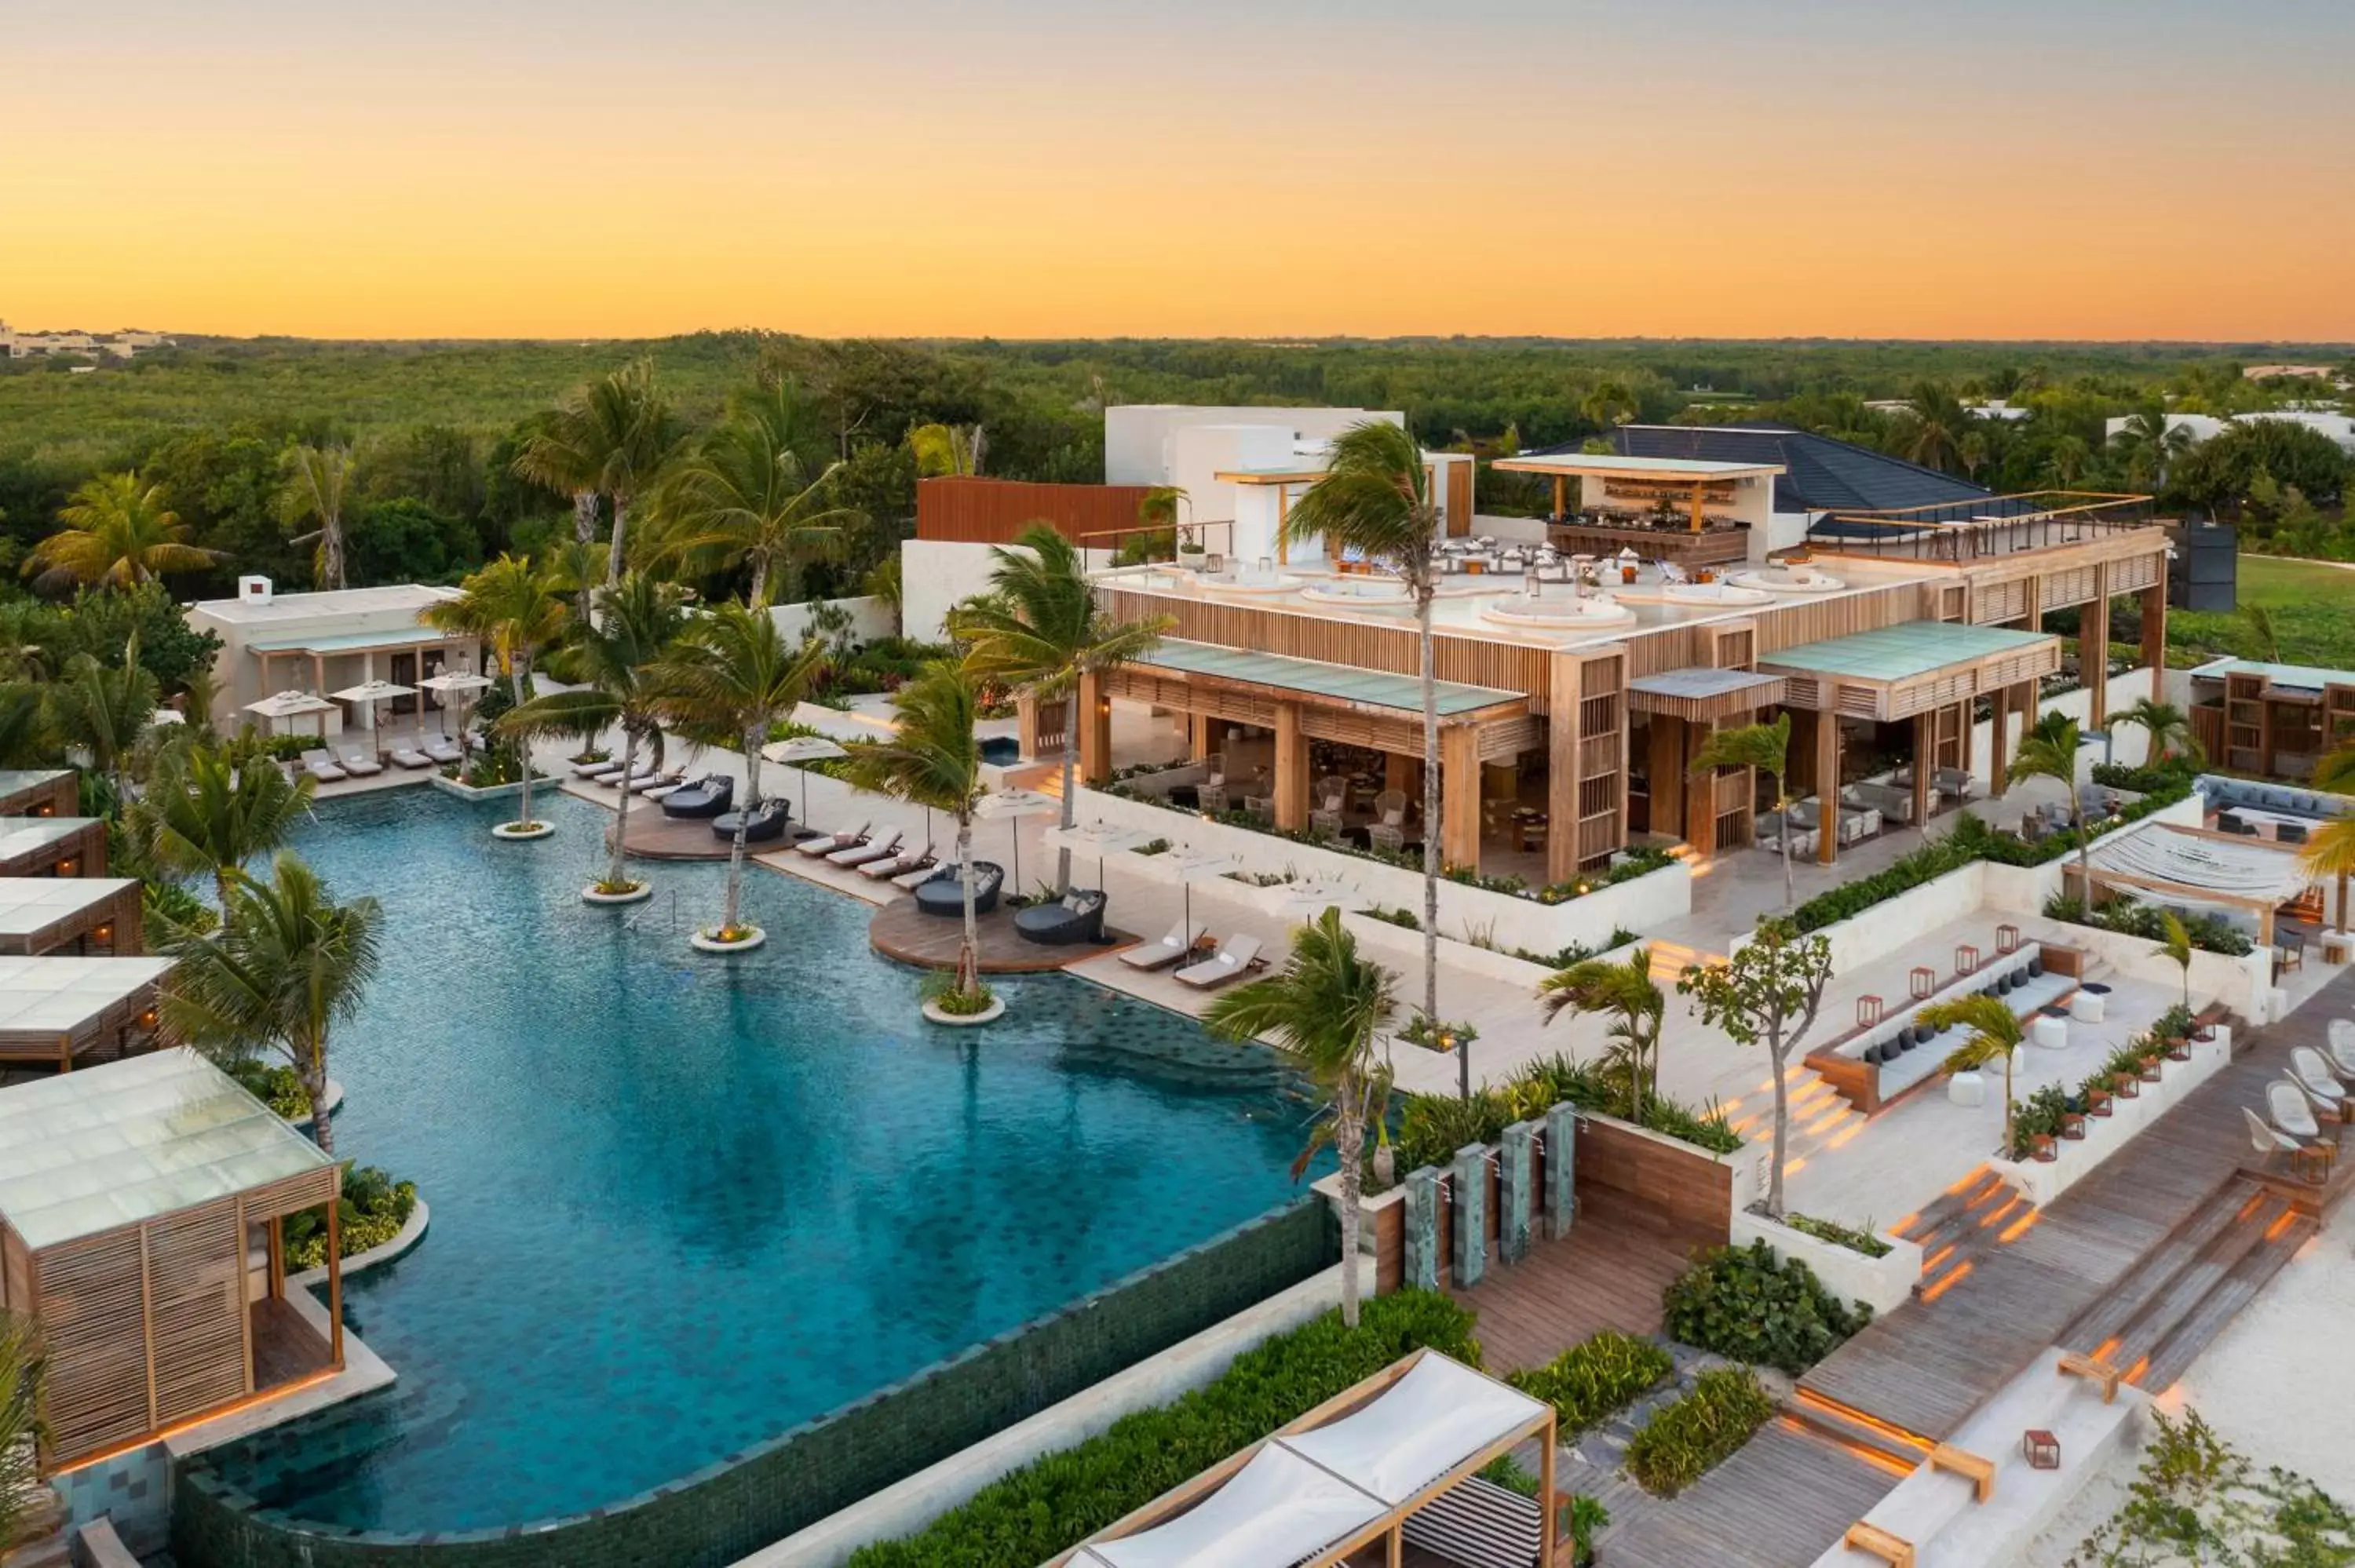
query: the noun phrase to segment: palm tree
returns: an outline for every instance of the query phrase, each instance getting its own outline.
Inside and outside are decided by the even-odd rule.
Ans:
[[[263,1048],[283,1056],[297,1076],[311,1108],[314,1136],[323,1152],[333,1155],[332,1126],[325,1114],[330,1030],[356,1015],[379,965],[380,911],[372,897],[338,905],[313,869],[293,852],[281,850],[266,885],[240,874],[229,880],[221,929],[211,938],[190,937],[174,945],[178,962],[161,1001],[161,1019],[167,1033],[214,1054],[240,1056]]]
[[[43,764],[52,754],[45,686],[28,683],[0,683],[0,768],[31,768]]]
[[[2053,443],[2048,455],[2047,477],[2057,489],[2072,489],[2083,480],[2091,454],[2088,445],[2083,438],[2073,433],[2060,436]],[[1966,446],[1972,438],[1966,438]]]
[[[2148,760],[2157,763],[2174,754],[2179,744],[2182,755],[2196,762],[2201,754],[2187,713],[2174,705],[2151,698],[2143,698],[2126,708],[2108,714],[2105,722],[2113,727],[2123,725],[2143,728],[2148,738]]]
[[[1443,520],[1419,444],[1403,427],[1369,419],[1353,426],[1332,441],[1325,476],[1305,492],[1283,524],[1287,543],[1304,545],[1322,536],[1329,550],[1354,546],[1369,560],[1386,564],[1411,592],[1419,632],[1423,741],[1424,1013],[1433,1028],[1439,1022],[1437,995],[1438,887],[1441,865],[1441,779],[1432,609],[1436,589],[1435,555]],[[1471,1095],[1469,1052],[1459,1047],[1459,1089],[1465,1100]]]
[[[48,640],[54,634],[53,612],[35,599],[14,599],[0,603],[0,681],[45,681],[49,672],[50,652]]]
[[[1148,652],[1175,621],[1167,615],[1125,622],[1114,620],[1098,606],[1076,547],[1051,525],[1040,522],[1026,527],[1012,548],[993,548],[992,593],[952,613],[954,633],[969,646],[964,667],[980,681],[1023,688],[1037,701],[1062,700],[1064,714],[1061,772],[1061,828],[1068,833],[1076,823],[1075,769],[1080,740],[1080,692],[1082,677],[1102,674]],[[1057,891],[1069,892],[1071,853],[1067,843],[1058,853]]]
[[[305,443],[289,447],[284,459],[285,474],[276,501],[282,519],[293,525],[315,519],[319,525],[313,533],[293,538],[294,545],[316,541],[314,577],[321,588],[336,590],[346,587],[346,555],[343,517],[352,469],[351,449],[339,445],[321,446]]]
[[[623,568],[629,510],[635,498],[649,492],[677,449],[678,434],[670,408],[657,387],[651,361],[641,360],[575,389],[527,436],[515,460],[515,471],[523,477],[573,497],[577,537],[584,542],[592,536],[595,496],[603,494],[613,515],[606,582],[617,582]]]
[[[2031,778],[2046,778],[2058,783],[2066,793],[2071,806],[2073,826],[2077,837],[2081,891],[2087,915],[2094,913],[2097,900],[2090,872],[2090,845],[2082,795],[2077,787],[2077,758],[2083,742],[2079,725],[2056,710],[2048,712],[2021,736],[2018,752],[2007,768],[2007,782],[2015,784]]]
[[[932,423],[910,429],[907,439],[921,477],[973,476],[980,474],[988,444],[982,426],[977,423],[969,427]]]
[[[2247,657],[2256,662],[2279,662],[2281,656],[2278,630],[2269,607],[2252,602],[2240,605],[2239,609],[2244,627],[2243,642]]]
[[[580,688],[537,697],[510,710],[498,723],[501,730],[517,737],[527,752],[532,736],[597,735],[617,725],[623,736],[619,760],[624,779],[630,777],[641,738],[660,746],[658,719],[663,695],[656,671],[681,634],[686,622],[685,589],[634,570],[598,594],[602,615],[579,645],[588,683]],[[608,895],[635,893],[643,885],[627,876],[625,839],[634,789],[621,789],[608,873],[595,891]]]
[[[2006,1159],[2018,1159],[2013,1143],[2013,1061],[2024,1037],[2022,1024],[2007,1001],[1988,994],[1975,994],[1930,1004],[1915,1014],[1915,1022],[1939,1033],[1959,1024],[1972,1031],[1971,1035],[1948,1056],[1944,1065],[1950,1071],[1974,1070],[1999,1057],[2004,1066],[2004,1110],[2002,1145]]]
[[[123,664],[112,667],[87,652],[71,657],[64,667],[63,679],[50,688],[51,719],[63,740],[86,748],[95,768],[106,776],[118,801],[123,798],[124,763],[153,720],[159,700],[159,683],[141,663],[136,632],[126,641]]]
[[[982,791],[981,754],[973,728],[978,707],[978,688],[972,675],[960,666],[943,661],[902,686],[891,698],[897,729],[891,740],[853,744],[847,770],[853,784],[949,814],[956,821],[956,862],[964,889],[963,930],[955,975],[956,992],[969,997],[978,990],[978,932],[973,885],[971,851],[974,808]]]
[[[161,485],[143,485],[133,472],[96,475],[77,488],[59,515],[64,528],[36,545],[25,562],[25,575],[39,574],[40,586],[52,588],[68,583],[128,585],[155,580],[166,572],[202,570],[222,559],[221,553],[189,544],[190,530],[168,506]]]
[[[2355,817],[2339,817],[2315,830],[2307,846],[2300,852],[2300,869],[2318,878],[2335,878],[2337,889],[2337,927],[2343,931],[2355,925],[2348,907],[2349,881],[2355,873]]]
[[[1203,1020],[1213,1033],[1240,1042],[1271,1035],[1277,1045],[1300,1059],[1328,1097],[1340,1175],[1343,1325],[1354,1329],[1359,1321],[1359,1211],[1366,1128],[1380,1087],[1373,1043],[1390,1026],[1395,1009],[1394,977],[1387,968],[1361,958],[1337,908],[1327,907],[1315,922],[1296,927],[1284,969],[1215,998]]]
[[[660,694],[654,712],[692,741],[740,748],[745,761],[746,790],[736,817],[722,921],[708,938],[730,943],[753,939],[741,919],[741,893],[747,827],[761,800],[762,749],[772,731],[806,696],[826,657],[824,646],[812,642],[795,648],[785,641],[770,612],[730,602],[692,621],[652,673],[652,684]]]
[[[152,786],[128,816],[135,838],[156,866],[177,875],[212,874],[222,907],[229,904],[229,885],[249,861],[283,846],[298,820],[309,810],[316,783],[307,773],[290,782],[284,771],[257,753],[240,759],[228,750],[198,747],[167,754],[158,764]]]
[[[2163,938],[2155,950],[2178,965],[2182,974],[2183,1004],[2188,1013],[2190,1005],[2190,973],[2192,963],[2193,943],[2185,923],[2172,910],[2160,910],[2160,917]]]
[[[21,1310],[0,1310],[0,1542],[17,1543],[33,1503],[40,1496],[39,1458],[48,1433],[42,1416],[45,1357],[37,1328],[30,1314]]]
[[[1640,406],[1635,392],[1622,381],[1605,380],[1595,385],[1580,402],[1580,412],[1592,423],[1607,429],[1628,423],[1639,413]]]
[[[1951,391],[1933,382],[1920,382],[1907,398],[1912,422],[1905,433],[1903,456],[1917,464],[1948,470],[1960,461],[1961,442],[1972,425],[1972,418]]]
[[[788,602],[799,599],[799,568],[811,562],[833,558],[842,552],[846,531],[866,521],[864,512],[831,502],[832,483],[842,465],[837,461],[811,477],[800,453],[808,441],[807,416],[789,383],[780,380],[758,394],[731,402],[730,415],[666,480],[659,503],[670,534],[665,553],[717,571],[751,567],[750,600],[757,608],[770,604],[772,586],[782,580]]]
[[[1786,813],[1791,808],[1786,781],[1792,721],[1786,712],[1769,723],[1759,723],[1709,734],[1688,765],[1694,774],[1729,767],[1751,768],[1767,775],[1774,785],[1775,812]],[[1789,844],[1791,834],[1787,831],[1780,836],[1786,907],[1796,900]]]
[[[436,629],[481,638],[490,641],[498,668],[509,682],[511,701],[517,708],[528,702],[532,664],[538,652],[564,634],[567,613],[548,576],[527,560],[506,555],[464,579],[460,598],[428,606],[421,618]],[[534,768],[529,745],[520,747],[521,813],[514,826],[532,826],[531,797]]]
[[[1548,1025],[1563,1012],[1610,1015],[1608,1066],[1626,1076],[1629,1120],[1643,1124],[1644,1101],[1657,1082],[1657,1052],[1665,1013],[1665,994],[1651,979],[1648,949],[1640,948],[1618,964],[1593,958],[1558,970],[1539,984],[1538,996]]]
[[[2194,445],[2189,427],[2170,423],[2162,405],[2151,405],[2127,417],[2112,440],[2127,450],[2129,482],[2157,490],[2164,486],[2169,465]]]

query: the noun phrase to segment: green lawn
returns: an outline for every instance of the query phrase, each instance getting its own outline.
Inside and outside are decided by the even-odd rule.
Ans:
[[[2339,669],[2355,669],[2355,570],[2290,558],[2243,555],[2239,559],[2239,603],[2264,607],[2273,618],[2282,662]],[[2219,653],[2252,654],[2246,621],[2239,615],[2176,611],[2169,616],[2169,644]]]

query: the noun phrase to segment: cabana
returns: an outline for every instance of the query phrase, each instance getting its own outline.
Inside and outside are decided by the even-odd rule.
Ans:
[[[2273,944],[2275,910],[2303,895],[2315,881],[2301,866],[2297,850],[2268,840],[2224,834],[2167,823],[2146,823],[2095,848],[2089,858],[2094,883],[2136,890],[2161,903],[2217,906],[2243,913],[2254,919],[2259,943]]]
[[[1154,1500],[1053,1561],[1055,1568],[1329,1568],[1380,1542],[1396,1568],[1408,1543],[1451,1561],[1508,1562],[1554,1568],[1556,1414],[1551,1406],[1436,1352],[1424,1349],[1351,1388],[1267,1438]],[[1533,1436],[1542,1443],[1540,1488],[1535,1503],[1477,1478],[1479,1469]]]
[[[98,876],[106,873],[107,831],[103,819],[52,816],[0,817],[0,877],[58,876]]]
[[[181,1048],[12,1088],[0,1096],[0,1306],[33,1319],[46,1344],[48,1442],[40,1456],[44,1472],[141,1442],[260,1396],[314,1381],[342,1366],[336,1162],[199,1054]],[[327,1213],[328,1330],[323,1338],[286,1305],[281,1223],[285,1215],[324,1205]]]
[[[0,878],[0,956],[137,956],[143,949],[143,887],[136,878],[85,877],[78,878]]]
[[[78,1059],[111,1060],[130,1055],[146,1046],[155,1026],[157,984],[174,965],[170,959],[152,956],[92,958],[0,956],[0,1064],[55,1065],[60,1073],[72,1071]]]
[[[48,769],[0,769],[0,817],[48,817],[74,815],[79,806],[78,774],[71,768]]]

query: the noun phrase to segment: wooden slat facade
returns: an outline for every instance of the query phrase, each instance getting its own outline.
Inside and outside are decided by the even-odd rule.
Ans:
[[[59,770],[54,777],[0,792],[0,818],[66,816],[79,815],[79,776],[70,769]]]
[[[36,930],[0,935],[0,954],[18,956],[137,956],[144,953],[143,891],[135,881],[111,895],[78,908]]]
[[[1123,541],[1118,535],[1139,530],[1138,508],[1152,488],[1134,485],[1039,483],[980,477],[955,476],[922,479],[917,485],[916,538],[926,541],[1009,544],[1033,523],[1046,522],[1075,544],[1092,548],[1117,549]]]
[[[103,819],[91,819],[68,834],[10,858],[0,861],[0,877],[65,875],[92,877],[107,874],[107,828]]]

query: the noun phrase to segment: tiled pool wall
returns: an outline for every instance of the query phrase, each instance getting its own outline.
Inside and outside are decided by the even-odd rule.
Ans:
[[[857,1403],[652,1492],[579,1515],[496,1529],[417,1535],[342,1530],[293,1520],[227,1486],[197,1456],[182,1466],[174,1487],[171,1546],[179,1568],[346,1568],[394,1563],[454,1568],[720,1568],[1162,1351],[1339,1261],[1337,1229],[1328,1205],[1313,1195],[1192,1248]],[[484,1475],[481,1485],[495,1494],[500,1478]]]
[[[78,1528],[106,1516],[126,1546],[139,1552],[162,1548],[168,1530],[169,1458],[161,1439],[76,1467],[48,1478],[65,1500],[70,1522]]]

